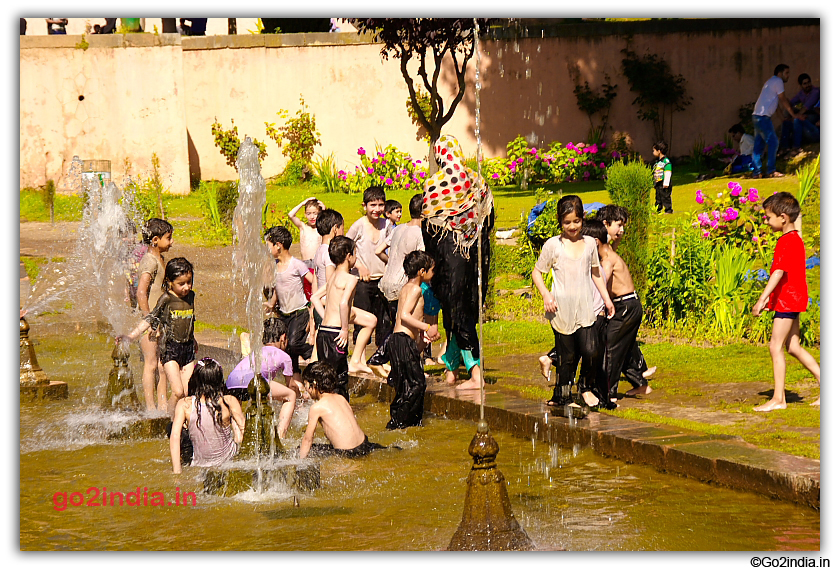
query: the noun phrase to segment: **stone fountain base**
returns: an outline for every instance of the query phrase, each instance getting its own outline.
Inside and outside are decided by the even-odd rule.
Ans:
[[[171,420],[167,415],[161,417],[145,418],[137,420],[124,427],[117,432],[109,434],[107,439],[113,441],[157,438],[162,437],[167,437],[167,427]]]
[[[262,488],[270,488],[279,484],[283,484],[299,491],[312,491],[320,487],[320,468],[318,464],[290,464],[279,466],[273,466],[262,470]],[[233,496],[242,492],[257,488],[257,468],[240,468],[224,469],[213,468],[207,469],[204,479],[204,493],[227,497]]]
[[[49,381],[47,384],[27,385],[20,385],[20,403],[48,400],[53,400],[68,399],[69,395],[69,388],[67,382],[57,381]]]

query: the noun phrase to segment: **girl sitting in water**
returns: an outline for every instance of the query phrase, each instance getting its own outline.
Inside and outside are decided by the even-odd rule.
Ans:
[[[203,358],[197,362],[195,371],[190,382],[191,395],[180,400],[176,407],[170,439],[170,453],[174,474],[181,473],[181,431],[186,423],[193,448],[192,466],[203,467],[218,466],[234,457],[237,453],[243,437],[245,419],[239,402],[234,396],[224,395],[225,382],[222,369],[218,362],[211,358]]]

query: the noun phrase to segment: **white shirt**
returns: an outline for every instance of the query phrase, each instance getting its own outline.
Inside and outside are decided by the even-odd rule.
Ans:
[[[754,148],[754,136],[744,133],[740,141],[739,146],[739,153],[742,155],[752,155]]]
[[[772,116],[778,107],[779,95],[784,93],[784,82],[779,76],[774,76],[766,81],[756,102],[753,115]]]
[[[406,256],[410,251],[425,250],[421,227],[402,224],[397,226],[392,235],[392,240],[385,272],[379,284],[380,289],[388,301],[394,301],[399,299],[400,291],[407,281],[403,265]]]
[[[595,321],[595,314],[593,310],[593,294],[591,268],[600,267],[596,240],[589,236],[583,236],[585,247],[583,254],[578,258],[570,258],[560,236],[556,236],[546,241],[535,266],[537,270],[543,273],[554,272],[554,280],[551,291],[557,305],[557,312],[545,314],[553,329],[561,334],[568,335],[573,334],[578,328],[591,326]]]

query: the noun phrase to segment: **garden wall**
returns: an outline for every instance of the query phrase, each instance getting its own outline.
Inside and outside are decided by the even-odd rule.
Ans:
[[[20,100],[20,186],[41,186],[47,178],[60,179],[73,155],[111,160],[114,176],[119,182],[125,157],[133,163],[135,172],[149,171],[152,152],[160,158],[162,171],[172,192],[188,192],[190,179],[234,179],[235,175],[215,146],[209,128],[215,117],[228,129],[233,118],[240,131],[268,144],[268,155],[262,167],[266,177],[280,173],[286,161],[277,146],[265,136],[265,121],[279,123],[278,110],[297,111],[300,94],[316,117],[322,141],[318,154],[334,153],[339,169],[354,165],[358,147],[393,144],[420,159],[427,150],[405,110],[407,92],[396,60],[381,61],[380,46],[352,33],[334,34],[247,35],[183,38],[174,34],[143,34],[87,37],[89,49],[79,49],[80,36],[21,37]],[[621,70],[621,49],[629,46],[640,55],[653,52],[669,62],[674,73],[683,74],[692,103],[685,112],[675,114],[671,156],[688,154],[697,137],[708,143],[722,139],[727,128],[736,121],[738,108],[754,99],[778,62],[792,66],[787,96],[797,93],[796,76],[805,71],[820,85],[819,20],[689,20],[569,25],[546,28],[510,29],[482,42],[481,128],[485,156],[504,155],[506,143],[521,133],[537,144],[585,139],[590,121],[577,107],[573,91],[576,81],[599,87],[606,73],[619,88],[609,119],[613,130],[628,131],[645,153],[653,138],[652,124],[640,121]],[[467,71],[468,92],[445,131],[459,137],[468,155],[474,153],[474,69]],[[447,69],[443,74],[451,98],[455,76]]]

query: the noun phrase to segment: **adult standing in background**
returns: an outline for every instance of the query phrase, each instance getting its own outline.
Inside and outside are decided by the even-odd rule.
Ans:
[[[752,117],[755,134],[755,140],[753,152],[753,163],[755,167],[753,178],[761,178],[761,156],[766,146],[767,149],[767,168],[764,177],[768,178],[783,177],[782,173],[776,172],[776,155],[780,144],[772,122],[772,116],[778,108],[779,104],[795,118],[804,119],[804,115],[796,114],[786,97],[784,91],[784,85],[790,78],[790,67],[785,64],[778,64],[775,69],[773,77],[766,81],[756,102]]]
[[[68,23],[68,18],[46,18],[45,20],[47,25],[48,35],[66,35],[66,26]]]
[[[815,124],[819,118],[818,112],[814,109],[820,100],[820,88],[813,86],[811,78],[807,73],[799,74],[798,81],[801,89],[795,96],[790,99],[790,104],[805,116],[805,121],[796,118],[786,117],[782,124],[782,131],[780,145],[780,149],[791,149],[793,154],[801,150],[803,134],[813,142],[819,142],[819,129]]]

